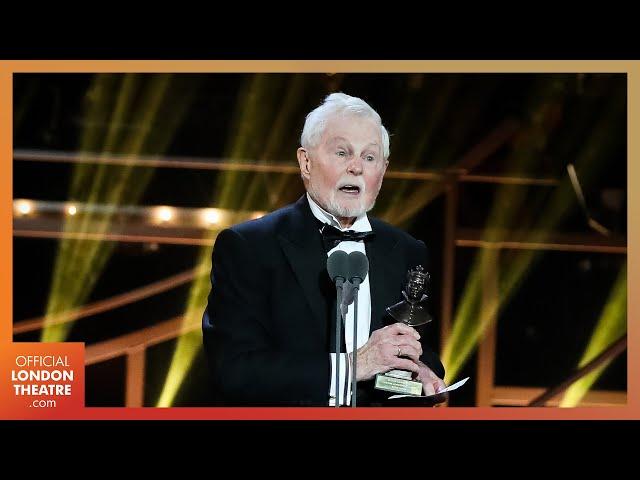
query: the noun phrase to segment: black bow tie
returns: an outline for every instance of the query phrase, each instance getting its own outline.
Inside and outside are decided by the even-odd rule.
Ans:
[[[342,231],[328,224],[324,224],[321,228],[324,244],[328,251],[336,247],[341,241],[365,241],[372,238],[375,235],[373,231],[361,232],[357,232],[352,230]]]

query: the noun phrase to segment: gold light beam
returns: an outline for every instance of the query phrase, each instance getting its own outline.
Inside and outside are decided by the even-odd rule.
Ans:
[[[610,345],[626,333],[627,299],[627,267],[626,263],[621,269],[583,355],[579,363],[578,368],[582,367],[599,355]],[[597,368],[574,383],[567,389],[560,403],[559,407],[576,407],[582,399],[611,362],[609,359]]]
[[[499,311],[508,301],[523,279],[531,264],[539,252],[531,250],[521,250],[509,253],[509,258],[503,267],[500,283],[500,298],[498,304],[485,311],[480,311],[481,285],[480,281],[482,258],[491,254],[481,250],[477,255],[458,307],[450,338],[446,342],[443,354],[443,361],[447,368],[447,381],[452,381],[477,345],[478,341],[490,324],[489,319],[497,317]],[[570,137],[567,141],[582,142],[576,163],[582,174],[583,184],[589,184],[604,165],[601,159],[606,158],[612,147],[612,142],[615,136],[610,134],[619,128],[617,122],[624,117],[625,97],[624,92],[616,92],[586,140]],[[517,230],[525,231],[525,220],[518,214],[525,204],[526,192],[510,186],[503,186],[498,190],[486,228],[486,242],[498,240],[499,231],[498,226],[517,225]],[[544,210],[536,209],[541,212],[534,221],[533,233],[527,240],[533,242],[542,242],[575,204],[575,198],[568,178],[565,178],[554,191]],[[524,167],[537,159],[538,153],[546,143],[545,124],[550,125],[545,119],[545,113],[552,114],[543,100],[540,108],[534,111],[533,125],[539,125],[531,138],[534,148],[530,151],[519,149],[514,160]],[[543,88],[543,98],[551,94],[558,85],[550,84],[551,91],[545,93]]]
[[[86,125],[81,138],[80,151],[125,152],[133,158],[142,152],[160,153],[165,151],[173,137],[192,99],[196,88],[189,89],[185,92],[172,90],[172,74],[151,75],[145,83],[141,76],[129,74],[122,76],[98,74],[87,96]],[[73,322],[59,323],[59,319],[86,301],[113,250],[115,243],[67,238],[60,242],[53,270],[52,285],[46,311],[49,320],[42,332],[41,341],[48,342],[65,340]],[[112,166],[105,164],[94,165],[76,164],[74,171],[69,198],[89,204],[100,203],[111,205],[135,204],[143,193],[153,173],[153,169],[136,169],[131,165]],[[97,217],[90,212],[68,216],[64,231],[85,232],[90,224],[102,234],[109,229],[115,209]],[[101,138],[102,125],[108,125],[106,136]],[[171,109],[171,115],[162,115],[166,109]],[[137,130],[130,130],[129,125],[137,126]],[[132,177],[135,171],[135,182]]]

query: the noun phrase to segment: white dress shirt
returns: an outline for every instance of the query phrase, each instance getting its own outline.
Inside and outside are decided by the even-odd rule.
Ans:
[[[340,390],[347,398],[340,398],[340,405],[350,404],[352,379],[351,372],[351,365],[347,366],[348,358],[348,353],[354,350],[353,332],[354,324],[354,305],[353,301],[348,307],[344,323],[345,327],[344,336],[347,353],[342,353],[340,363]],[[368,341],[371,317],[371,305],[369,275],[365,279],[360,286],[358,297],[358,321],[357,344],[356,350],[361,347]],[[320,221],[328,224],[342,231],[351,230],[358,232],[366,232],[372,230],[366,213],[356,218],[354,224],[348,228],[343,228],[335,216],[321,208],[307,193],[307,198],[313,215]],[[358,251],[366,255],[365,245],[363,241],[343,241],[329,251],[328,256],[338,249],[348,253]],[[335,377],[336,353],[330,353],[331,363],[331,381],[329,395],[329,405],[335,406],[336,392]],[[345,390],[345,380],[347,384]]]

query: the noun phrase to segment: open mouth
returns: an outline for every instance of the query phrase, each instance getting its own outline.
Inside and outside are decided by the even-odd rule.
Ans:
[[[354,195],[358,195],[360,192],[360,187],[355,185],[348,184],[339,188],[339,190],[347,194]]]

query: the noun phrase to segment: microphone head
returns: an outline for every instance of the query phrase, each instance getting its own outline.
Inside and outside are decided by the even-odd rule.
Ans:
[[[337,278],[342,278],[345,282],[349,277],[349,257],[347,253],[340,250],[336,250],[328,257],[327,262],[327,270],[331,280],[335,283]]]
[[[349,265],[349,274],[348,279],[353,283],[355,279],[359,279],[359,283],[362,283],[365,279],[367,275],[369,268],[369,262],[367,257],[362,253],[358,251],[354,251],[348,255]]]

